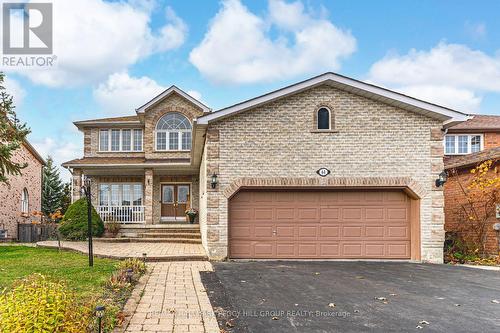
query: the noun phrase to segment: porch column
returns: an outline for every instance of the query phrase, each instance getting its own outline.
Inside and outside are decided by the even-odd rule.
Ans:
[[[72,179],[72,203],[76,201],[81,198],[82,175],[82,170],[80,169],[75,169],[73,170]]]
[[[145,223],[148,224],[152,224],[153,222],[153,170],[151,169],[147,169],[145,170],[144,187],[144,194],[145,216]]]

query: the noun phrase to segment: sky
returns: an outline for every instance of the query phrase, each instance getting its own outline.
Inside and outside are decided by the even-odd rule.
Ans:
[[[53,33],[55,62],[53,67],[0,66],[7,76],[5,86],[14,97],[18,117],[27,123],[32,131],[28,139],[43,156],[51,155],[58,164],[83,155],[83,136],[71,123],[80,120],[135,114],[135,109],[174,84],[215,110],[325,72],[331,71],[375,84],[467,113],[500,114],[500,1],[421,0],[417,1],[383,0],[372,1],[338,0],[224,0],[220,1],[164,0],[44,0],[53,3]],[[63,177],[68,180],[70,173],[61,169]]]

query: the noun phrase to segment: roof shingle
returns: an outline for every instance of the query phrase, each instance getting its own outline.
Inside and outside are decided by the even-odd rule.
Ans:
[[[466,155],[454,156],[445,156],[444,161],[444,165],[446,170],[457,168],[461,168],[469,166],[477,165],[477,164],[487,160],[494,160],[492,161],[500,160],[500,147],[496,147],[494,148],[486,149],[479,152]]]
[[[474,115],[472,119],[467,120],[449,128],[449,132],[458,132],[463,130],[467,131],[474,130],[480,131],[487,130],[492,131],[490,130],[495,130],[500,131],[500,116],[490,115]]]

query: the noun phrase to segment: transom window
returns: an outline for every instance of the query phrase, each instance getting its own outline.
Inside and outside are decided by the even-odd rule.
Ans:
[[[143,191],[141,183],[101,183],[99,186],[99,206],[142,206],[143,200]]]
[[[479,134],[462,134],[458,135],[446,135],[444,143],[445,147],[445,155],[459,155],[468,154],[481,151],[483,148],[483,136]]]
[[[161,117],[156,126],[156,150],[159,151],[186,150],[191,150],[191,138],[192,126],[188,119],[183,115],[179,113],[169,113]]]
[[[100,129],[99,134],[99,152],[120,152],[143,151],[143,129]]]
[[[331,129],[331,119],[330,110],[324,107],[320,108],[317,112],[317,129],[320,130],[327,130]]]

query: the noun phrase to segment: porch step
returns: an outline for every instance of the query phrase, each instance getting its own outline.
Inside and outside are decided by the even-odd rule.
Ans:
[[[188,233],[172,232],[149,232],[147,233],[143,233],[139,234],[141,237],[146,238],[177,238],[196,239],[201,239],[201,235],[199,232],[195,233]]]
[[[138,242],[159,243],[173,243],[196,244],[201,244],[201,239],[179,238],[156,238],[134,237],[123,237],[119,238],[98,238],[94,240],[99,242],[118,243],[133,243]]]
[[[152,229],[144,230],[144,232],[151,233],[186,233],[199,234],[200,232],[200,230],[199,229],[187,228],[174,228],[176,229],[171,228],[167,228],[163,229],[155,228],[156,229]]]

